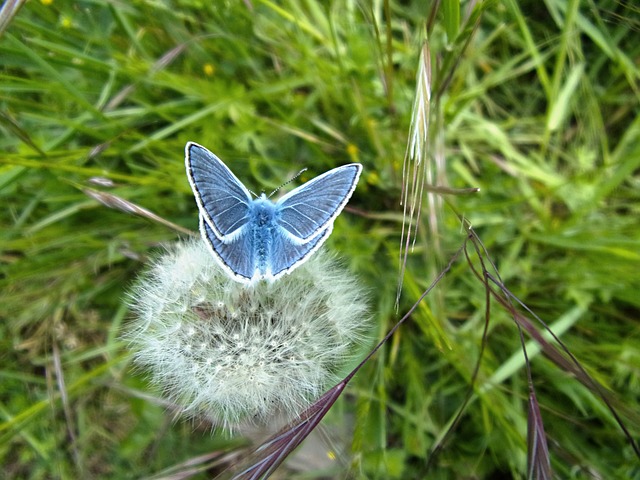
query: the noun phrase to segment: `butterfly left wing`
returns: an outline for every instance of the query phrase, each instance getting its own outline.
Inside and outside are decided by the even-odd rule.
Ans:
[[[251,236],[242,231],[229,241],[224,241],[220,240],[202,214],[200,216],[200,229],[202,237],[208,245],[211,252],[225,271],[225,272],[238,281],[244,283],[248,283],[252,281],[256,274],[256,261],[253,252],[253,246],[251,240]]]
[[[249,219],[250,204],[252,200],[249,192],[225,164],[215,155],[207,149],[193,142],[188,142],[185,148],[185,163],[188,178],[194,194],[200,212],[215,235],[222,240],[228,240],[239,233],[239,229],[246,225]]]
[[[361,164],[351,164],[333,169],[315,178],[292,191],[277,202],[279,217],[276,221],[291,241],[298,243],[306,243],[319,236],[326,238],[322,233],[329,227],[345,206],[356,187],[362,168]]]

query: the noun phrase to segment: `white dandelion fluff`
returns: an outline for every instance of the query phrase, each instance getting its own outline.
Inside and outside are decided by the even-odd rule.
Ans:
[[[297,270],[273,283],[261,282],[249,287],[230,279],[217,264],[201,239],[178,244],[160,258],[143,274],[131,293],[129,303],[136,316],[128,326],[126,336],[130,343],[136,364],[149,372],[153,382],[162,388],[169,399],[182,406],[189,415],[206,415],[216,424],[230,429],[244,422],[265,422],[275,413],[292,418],[337,380],[336,373],[353,359],[353,354],[366,338],[367,310],[365,296],[357,281],[325,253],[319,252]]]

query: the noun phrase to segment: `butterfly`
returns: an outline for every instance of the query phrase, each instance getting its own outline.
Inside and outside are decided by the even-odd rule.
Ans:
[[[185,148],[185,160],[187,175],[199,209],[200,233],[213,255],[225,271],[234,279],[242,283],[251,284],[259,280],[273,281],[291,272],[305,262],[326,240],[332,231],[334,221],[347,203],[356,187],[362,168],[362,164],[354,163],[333,169],[311,180],[290,192],[274,203],[263,192],[258,198],[252,198],[248,190],[219,158],[207,149],[193,142],[188,142]]]

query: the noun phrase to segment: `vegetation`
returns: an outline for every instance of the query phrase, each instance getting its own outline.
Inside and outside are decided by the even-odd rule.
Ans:
[[[252,191],[271,191],[305,167],[301,182],[338,165],[358,161],[365,167],[360,183],[327,244],[371,291],[371,336],[379,340],[416,301],[467,238],[458,213],[471,223],[508,289],[551,327],[595,380],[604,386],[632,437],[639,438],[640,360],[640,66],[640,23],[631,2],[560,0],[542,2],[442,2],[434,13],[432,2],[327,2],[252,0],[225,3],[196,0],[118,2],[31,0],[12,19],[4,9],[0,42],[0,252],[0,464],[5,478],[211,478],[246,454],[246,439],[213,429],[205,420],[185,421],[142,372],[135,369],[121,331],[130,316],[125,296],[138,275],[165,246],[187,236],[143,215],[126,215],[123,205],[135,204],[184,229],[197,231],[197,209],[184,172],[184,144],[194,140],[218,154]],[[315,434],[330,438],[312,450],[315,459],[331,458],[330,470],[295,472],[292,462],[277,471],[281,478],[423,478],[430,458],[429,478],[526,478],[528,379],[514,315],[493,300],[487,317],[486,291],[462,255],[392,338],[354,378]],[[546,432],[552,469],[559,478],[640,478],[640,460],[600,395],[536,349],[537,342],[527,337],[532,379]],[[480,187],[480,193],[422,195],[424,202],[413,249],[408,254],[401,299],[395,306],[403,225],[402,176],[407,140],[421,135],[430,184],[457,189]],[[463,415],[435,456],[431,451],[442,439],[471,391]],[[413,103],[416,96],[429,119],[427,131],[420,130]],[[430,77],[430,90],[416,90],[416,73],[422,84]],[[419,70],[423,48],[432,68]]]

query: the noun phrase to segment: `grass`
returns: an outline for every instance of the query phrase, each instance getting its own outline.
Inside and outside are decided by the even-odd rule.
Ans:
[[[504,284],[553,329],[594,378],[612,392],[613,402],[633,436],[639,436],[640,354],[640,198],[639,33],[637,12],[631,4],[612,1],[485,2],[476,4],[469,21],[464,6],[446,0],[432,20],[424,2],[230,2],[224,9],[215,2],[74,2],[34,0],[23,5],[0,38],[0,196],[2,203],[0,302],[0,463],[6,478],[158,478],[189,471],[196,478],[210,478],[229,462],[219,452],[242,455],[243,440],[210,431],[208,425],[179,421],[142,374],[134,371],[119,334],[129,315],[123,303],[128,288],[160,245],[176,241],[180,236],[165,225],[108,208],[82,192],[86,187],[118,196],[186,229],[197,230],[197,212],[184,171],[183,148],[189,139],[212,149],[253,191],[271,191],[306,166],[303,182],[337,165],[358,161],[365,165],[361,183],[327,243],[372,291],[372,333],[379,339],[415,301],[466,238],[454,209],[470,221],[497,265]],[[422,478],[426,459],[463,404],[481,350],[486,292],[461,259],[390,341],[354,379],[325,422],[329,434],[345,423],[353,427],[316,451],[316,457],[338,451],[332,476],[362,478]],[[492,304],[489,331],[471,401],[430,468],[430,478],[523,478],[526,474],[527,383],[517,329],[509,312]],[[559,478],[640,478],[640,462],[601,399],[547,358],[530,349],[533,380],[547,435],[552,468]],[[398,312],[394,307],[402,226],[401,177],[415,91],[419,55],[426,38],[432,59],[431,97],[423,160],[438,185],[459,188],[481,187],[480,193],[445,197],[424,206],[413,251],[409,254]]]

